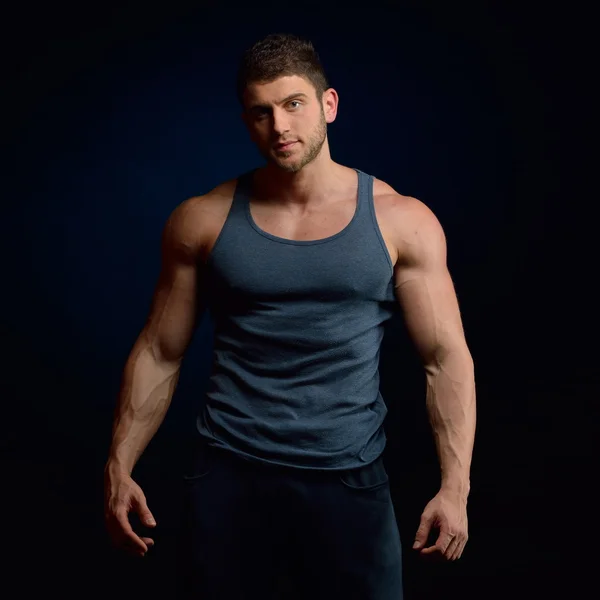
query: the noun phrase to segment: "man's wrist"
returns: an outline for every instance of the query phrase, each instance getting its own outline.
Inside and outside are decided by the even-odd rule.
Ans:
[[[468,479],[457,478],[449,479],[444,479],[443,477],[441,485],[441,491],[446,494],[464,499],[465,500],[467,499],[470,492],[470,483]]]
[[[105,475],[110,477],[119,476],[131,476],[131,470],[127,466],[122,460],[115,456],[110,456],[107,461],[104,469]]]

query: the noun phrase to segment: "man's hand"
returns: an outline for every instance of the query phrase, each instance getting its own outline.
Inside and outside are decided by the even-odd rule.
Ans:
[[[145,496],[139,485],[126,473],[107,467],[105,471],[105,520],[110,537],[114,544],[136,555],[143,556],[155,544],[152,538],[138,536],[132,529],[128,515],[133,510],[138,514],[143,524],[148,527],[156,527],[156,522],[147,505]]]
[[[457,560],[462,554],[468,539],[468,523],[465,497],[442,489],[427,505],[422,515],[419,528],[418,528],[413,549],[419,550],[421,555],[431,555],[438,556],[451,561]],[[432,528],[439,529],[439,535],[434,545],[429,547],[424,547]]]

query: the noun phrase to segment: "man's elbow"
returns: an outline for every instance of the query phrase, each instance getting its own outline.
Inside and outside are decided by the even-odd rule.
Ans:
[[[474,373],[474,361],[471,353],[465,341],[450,341],[442,344],[438,344],[427,351],[422,353],[422,360],[425,370],[428,375],[436,375],[443,371],[459,371],[463,373]]]

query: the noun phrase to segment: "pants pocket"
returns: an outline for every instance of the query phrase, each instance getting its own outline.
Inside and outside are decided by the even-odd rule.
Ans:
[[[381,455],[376,460],[362,467],[355,468],[342,471],[338,476],[341,483],[346,487],[354,491],[358,494],[362,493],[367,494],[381,489],[386,490],[389,486],[389,478],[383,462],[383,456]]]
[[[214,452],[209,445],[202,444],[192,451],[189,461],[184,471],[183,478],[184,482],[190,483],[190,484],[198,481],[210,474],[213,470],[215,465],[215,459]]]

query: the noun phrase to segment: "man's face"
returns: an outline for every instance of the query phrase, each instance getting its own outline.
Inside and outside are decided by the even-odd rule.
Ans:
[[[335,105],[333,109],[333,118],[327,118],[324,111],[323,101],[319,99],[312,84],[300,76],[285,76],[269,83],[253,83],[248,85],[244,95],[244,119],[251,137],[266,160],[287,172],[293,173],[299,171],[318,156],[327,137],[327,122],[331,122],[335,116]],[[294,142],[289,147],[277,146],[287,142]],[[332,91],[327,91],[325,95],[331,95]]]

